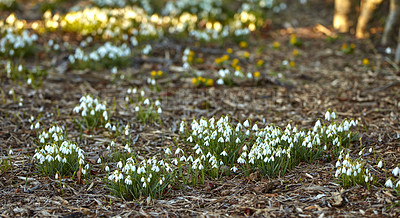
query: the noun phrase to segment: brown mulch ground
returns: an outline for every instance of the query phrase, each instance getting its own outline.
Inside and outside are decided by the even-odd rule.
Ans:
[[[48,67],[50,74],[42,87],[36,90],[24,84],[18,85],[2,76],[0,84],[5,101],[0,104],[0,154],[5,157],[10,147],[13,151],[14,168],[0,175],[0,214],[5,217],[24,216],[60,216],[65,217],[98,216],[287,216],[299,217],[348,216],[352,217],[369,216],[391,216],[396,217],[400,215],[399,196],[383,187],[385,180],[384,173],[379,173],[378,183],[369,190],[361,186],[343,189],[334,178],[334,162],[316,162],[312,164],[300,164],[280,178],[268,178],[253,174],[247,177],[233,175],[217,180],[207,180],[204,185],[173,187],[164,199],[148,202],[144,199],[127,202],[111,195],[104,182],[102,173],[95,161],[106,149],[105,143],[110,141],[98,130],[79,138],[80,133],[73,121],[72,110],[83,94],[88,93],[106,100],[110,106],[116,99],[117,109],[112,119],[132,123],[132,133],[137,139],[134,149],[150,155],[160,152],[165,144],[173,144],[173,137],[177,136],[176,128],[183,119],[217,116],[228,114],[235,119],[242,120],[249,118],[254,121],[272,123],[284,127],[289,121],[304,128],[308,128],[329,109],[336,111],[340,118],[354,118],[359,120],[359,131],[365,148],[373,147],[378,155],[385,160],[386,169],[392,169],[399,163],[400,143],[400,75],[398,66],[392,63],[389,56],[376,52],[374,44],[380,33],[371,40],[355,40],[351,35],[332,43],[326,42],[324,34],[314,29],[317,23],[330,27],[333,5],[314,0],[307,7],[293,6],[264,34],[265,38],[251,41],[248,49],[251,53],[261,46],[266,47],[261,56],[266,62],[264,72],[276,71],[286,78],[280,82],[266,78],[257,85],[245,83],[234,87],[219,86],[208,88],[193,88],[189,78],[184,78],[171,66],[167,80],[162,85],[162,91],[153,95],[162,97],[163,125],[140,125],[124,106],[124,95],[128,87],[145,84],[146,77],[139,72],[151,66],[163,67],[165,63],[143,62],[140,69],[133,66],[122,71],[135,80],[111,82],[109,72],[85,72],[67,69],[63,74],[57,73],[53,63],[63,63],[63,55],[56,56],[48,55],[36,62]],[[30,130],[29,117],[40,115],[43,127],[56,123],[66,126],[70,138],[76,139],[93,163],[96,176],[82,185],[70,180],[65,180],[65,186],[60,189],[59,182],[40,175],[32,162],[35,146],[36,133]],[[293,31],[304,42],[299,51],[301,55],[295,58],[296,67],[291,69],[280,68],[282,60],[292,58],[292,49],[287,42]],[[196,47],[196,53],[207,57],[202,69],[209,70],[217,55],[202,47]],[[169,47],[163,47],[166,43],[159,43],[154,55],[164,58],[164,51],[170,49],[173,54],[175,41],[167,39]],[[340,52],[342,43],[354,43],[356,47],[354,54],[345,55]],[[25,100],[21,108],[7,93],[11,88]],[[376,69],[366,68],[361,63],[363,58],[368,58]],[[282,50],[268,49],[274,40],[280,41]],[[351,148],[355,155],[360,149],[359,143],[354,143]],[[299,18],[288,16],[300,8]],[[213,48],[213,52],[224,54],[224,49]],[[372,164],[373,158],[371,154],[365,158]],[[235,45],[229,45],[235,50],[240,49]],[[179,61],[172,66],[181,66]],[[293,28],[287,28],[290,23]]]

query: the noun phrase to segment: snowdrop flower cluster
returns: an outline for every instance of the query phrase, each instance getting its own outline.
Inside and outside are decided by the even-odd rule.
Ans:
[[[71,64],[73,64],[77,61],[82,62],[89,62],[87,61],[97,62],[107,60],[114,62],[118,61],[120,59],[125,58],[131,55],[131,49],[125,43],[120,46],[116,46],[111,44],[110,42],[106,42],[106,43],[95,50],[87,54],[80,48],[79,47],[76,49],[74,54],[69,56],[68,58]]]
[[[389,188],[395,189],[395,190],[400,197],[400,168],[398,164],[391,172],[392,172],[393,177],[389,177],[385,183],[385,185],[388,189]]]
[[[38,36],[35,34],[30,34],[27,30],[23,30],[21,34],[16,32],[11,28],[7,28],[5,35],[0,39],[0,54],[7,56],[13,57],[22,54],[32,48],[34,42],[38,40]]]
[[[369,185],[374,182],[374,178],[371,173],[369,169],[365,166],[365,162],[362,156],[362,151],[360,151],[361,156],[357,159],[352,159],[349,154],[349,153],[344,150],[342,150],[340,154],[336,163],[336,168],[335,177],[340,179],[341,182],[344,187],[349,187],[358,184],[362,185],[363,184]]]
[[[251,137],[254,130],[249,126],[249,122],[245,121],[243,125],[240,122],[235,126],[231,123],[228,116],[223,116],[217,120],[214,117],[208,120],[203,118],[198,121],[194,119],[191,124],[191,130],[186,129],[186,124],[182,121],[180,127],[180,133],[186,136],[185,142],[193,145],[193,149],[198,156],[202,159],[207,158],[208,162],[213,163],[211,166],[212,168],[219,165],[226,165],[230,166],[236,163],[236,161],[239,156],[239,151],[245,143],[247,139]],[[187,130],[189,134],[184,134]]]
[[[37,149],[33,157],[36,162],[38,167],[42,172],[44,174],[50,176],[55,176],[57,173],[61,176],[74,175],[79,169],[82,165],[82,169],[81,173],[86,176],[90,165],[86,164],[85,166],[85,152],[74,143],[70,141],[66,140],[61,143],[50,143],[46,145],[41,149]]]
[[[30,130],[38,129],[40,128],[40,124],[39,121],[34,122],[35,120],[35,119],[32,115],[29,120],[30,124],[31,122]]]
[[[109,119],[109,113],[106,107],[106,102],[101,103],[99,99],[98,98],[94,98],[90,95],[85,95],[87,96],[82,96],[80,99],[80,104],[75,107],[74,106],[73,112],[77,114],[80,114],[84,121],[82,124],[83,125],[90,129],[94,128],[100,125],[104,125]]]
[[[136,114],[136,116],[140,122],[145,123],[150,122],[150,123],[154,122],[161,123],[161,119],[160,115],[162,114],[161,101],[159,100],[155,100],[154,102],[149,98],[145,96],[145,92],[143,90],[139,90],[136,88],[130,88],[127,90],[127,94],[125,97],[125,101],[127,104],[127,106],[134,103],[133,107],[134,111]]]
[[[139,162],[131,156],[125,161],[120,161],[116,164],[118,168],[107,177],[115,194],[124,198],[127,199],[137,198],[141,196],[154,197],[161,197],[166,187],[173,182],[174,174],[174,170],[171,165],[163,160],[159,160],[155,157],[145,160]]]
[[[48,131],[44,130],[39,134],[38,139],[38,146],[41,147],[42,147],[48,144],[57,144],[59,145],[64,142],[65,139],[66,141],[66,133],[63,131],[65,130],[64,126],[53,125],[47,130]]]

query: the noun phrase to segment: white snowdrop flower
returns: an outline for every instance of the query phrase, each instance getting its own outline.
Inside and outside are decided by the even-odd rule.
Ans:
[[[383,164],[382,160],[381,162],[380,160],[377,166],[378,168],[382,168]]]
[[[336,167],[340,167],[341,165],[340,161],[337,161],[336,163]]]
[[[241,143],[241,141],[239,137],[235,140],[236,145],[237,144]]]
[[[161,185],[163,184],[163,180],[161,178],[159,181],[160,186]]]
[[[84,160],[83,159],[79,159],[79,164],[82,165],[84,164]]]
[[[250,131],[248,129],[245,134],[248,136],[250,135]]]
[[[158,114],[161,114],[162,112],[162,110],[160,106],[157,111]]]
[[[369,148],[369,153],[372,153],[373,149],[372,151],[372,148],[373,147]]]
[[[223,153],[222,151],[220,155],[225,156],[227,156],[228,155],[226,151],[224,149]]]
[[[336,120],[336,116],[335,112],[332,112],[330,116],[330,118],[334,120],[335,118]]]
[[[150,101],[147,97],[143,103],[146,105],[149,105],[150,103]]]
[[[132,181],[130,175],[128,175],[125,180],[125,184],[128,185],[132,185]]]
[[[155,103],[156,106],[161,106],[161,104],[159,100],[156,100]]]
[[[369,177],[367,176],[365,176],[365,183],[368,183],[369,179]]]
[[[110,122],[107,122],[105,126],[106,130],[107,129],[111,128],[111,126]]]
[[[252,128],[253,131],[257,131],[258,129],[258,128],[257,124],[254,124]]]
[[[189,142],[193,142],[193,140],[192,136],[191,136],[187,138],[188,143]]]
[[[198,169],[200,170],[204,169],[203,165],[201,164],[199,164]]]
[[[175,152],[175,155],[177,155],[181,152],[183,152],[181,148],[180,150],[179,146]]]
[[[137,105],[135,108],[135,112],[138,112],[140,109]]]
[[[13,152],[11,148],[9,151],[9,155],[13,155]]]
[[[249,126],[249,121],[247,119],[243,124],[244,127],[248,128]]]
[[[393,169],[392,174],[395,176],[400,176],[400,171],[399,167],[395,167],[397,168]]]
[[[32,79],[30,78],[27,79],[27,84],[30,85],[31,85],[32,81]]]
[[[100,164],[102,162],[101,158],[98,158],[97,163]]]
[[[168,148],[165,149],[165,154],[169,155],[170,153],[171,155],[171,150]]]
[[[81,171],[83,175],[86,175],[86,169],[82,169],[82,171]]]
[[[234,172],[235,172],[239,169],[238,168],[234,166],[230,169]]]
[[[56,172],[55,179],[58,180],[59,176],[58,172],[57,174]]]
[[[63,163],[66,163],[67,161],[68,160],[64,157],[62,160]]]
[[[220,78],[215,82],[219,85],[223,85],[224,83],[223,79],[221,78]]]
[[[362,149],[359,153],[359,157],[360,156],[363,154]]]
[[[107,111],[104,111],[103,114],[104,119],[107,121],[108,120],[108,116]]]
[[[35,129],[39,129],[40,127],[40,123],[38,121],[35,125]]]
[[[396,184],[396,188],[399,188],[400,186],[400,180],[398,180],[398,182]]]
[[[393,184],[390,178],[386,181],[385,186],[389,188],[393,188]]]
[[[198,154],[202,153],[201,154],[203,153],[201,149],[202,148],[198,148],[195,153]]]
[[[329,112],[328,110],[325,114],[325,120],[329,121],[331,117]]]
[[[112,75],[113,74],[117,74],[118,70],[117,67],[113,67],[111,70]]]
[[[91,110],[90,115],[94,116],[95,115],[95,111],[93,110]]]
[[[219,141],[217,142],[224,143],[224,141],[223,137],[221,137],[217,140]]]
[[[129,128],[125,128],[125,131],[124,133],[127,137],[129,134]]]

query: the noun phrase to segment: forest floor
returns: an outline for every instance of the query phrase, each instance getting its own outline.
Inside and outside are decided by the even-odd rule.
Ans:
[[[30,86],[13,82],[2,75],[0,84],[4,100],[0,107],[0,154],[6,159],[11,148],[13,165],[11,169],[0,174],[0,212],[3,217],[26,216],[55,216],[59,217],[104,216],[282,216],[299,217],[348,216],[352,217],[367,216],[400,216],[400,196],[385,187],[385,172],[377,172],[377,182],[368,189],[364,186],[343,188],[334,177],[336,160],[301,163],[282,176],[274,178],[263,177],[256,173],[246,177],[235,174],[216,180],[207,178],[204,184],[169,187],[169,192],[162,199],[125,201],[112,195],[104,181],[106,174],[100,170],[101,164],[96,164],[97,158],[105,154],[107,145],[110,141],[102,129],[81,133],[73,121],[76,116],[72,111],[83,94],[89,93],[107,101],[110,106],[115,101],[116,109],[111,118],[131,125],[131,133],[136,140],[133,148],[141,154],[152,156],[162,152],[165,145],[174,145],[173,138],[178,137],[177,128],[181,121],[215,116],[228,115],[235,120],[272,123],[283,128],[290,122],[302,128],[310,128],[318,118],[323,118],[326,110],[336,111],[339,119],[352,118],[359,120],[359,131],[364,149],[374,148],[378,159],[383,159],[388,173],[399,164],[400,142],[400,68],[390,61],[394,56],[378,52],[376,46],[382,31],[378,28],[371,40],[357,40],[351,35],[344,35],[341,39],[327,43],[325,34],[315,28],[318,23],[330,29],[333,13],[332,4],[308,1],[307,6],[295,5],[282,13],[280,19],[273,19],[272,26],[250,40],[245,50],[234,43],[222,46],[199,46],[166,38],[153,42],[153,58],[142,60],[121,71],[130,79],[112,81],[109,71],[61,69],[62,73],[57,72],[66,60],[66,54],[58,53],[58,55],[41,53],[32,58],[32,63],[39,63],[50,71],[41,88],[34,89]],[[29,117],[40,115],[41,127],[48,127],[54,123],[65,126],[68,131],[68,137],[79,141],[93,167],[92,172],[96,176],[80,185],[73,179],[66,179],[64,187],[60,189],[58,181],[40,174],[32,160],[35,150],[36,131],[30,129]],[[234,86],[192,87],[191,78],[183,77],[180,58],[168,66],[164,60],[168,60],[168,53],[178,53],[176,49],[189,46],[206,61],[198,67],[204,71],[217,71],[214,65],[214,59],[224,54],[228,46],[239,53],[246,50],[253,54],[263,48],[258,57],[266,62],[261,72],[276,72],[280,78],[265,77],[256,84],[244,82]],[[134,86],[143,88],[156,98],[162,98],[162,124],[139,124],[129,109],[124,108],[124,98],[127,89]],[[151,92],[146,83],[146,78],[151,69],[162,69],[167,75],[161,82],[161,92]],[[300,56],[292,55],[293,48],[288,43],[292,32],[304,43],[298,49]],[[356,45],[352,54],[344,54],[341,50],[343,43]],[[361,149],[360,142],[356,140],[349,148],[355,157]],[[24,99],[22,107],[8,93],[11,89]],[[286,59],[295,61],[295,67],[283,68],[281,62]],[[375,165],[374,155],[370,154],[364,157],[368,164]],[[282,47],[278,50],[270,49],[274,41],[279,41]],[[362,64],[364,57],[370,61],[369,67]],[[61,37],[54,33],[46,37]],[[295,13],[297,17],[289,16]]]

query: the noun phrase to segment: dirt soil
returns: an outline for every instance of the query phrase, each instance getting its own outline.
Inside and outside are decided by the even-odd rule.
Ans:
[[[263,32],[250,41],[248,51],[253,54],[261,47],[266,47],[258,56],[267,63],[261,72],[278,72],[286,79],[280,80],[267,76],[259,84],[245,83],[233,87],[217,86],[206,88],[192,87],[191,78],[184,78],[179,70],[180,58],[166,69],[165,54],[181,52],[181,46],[190,46],[207,61],[200,67],[206,72],[217,70],[213,66],[214,59],[222,55],[228,46],[235,50],[244,50],[233,44],[227,44],[223,49],[216,46],[195,46],[166,38],[153,44],[154,56],[161,59],[145,59],[121,71],[133,79],[112,82],[109,72],[80,71],[67,68],[61,74],[56,72],[66,61],[66,54],[53,55],[39,54],[30,61],[49,68],[49,74],[41,88],[34,89],[23,82],[19,85],[2,76],[0,85],[6,99],[0,106],[0,154],[6,158],[9,148],[13,150],[14,167],[0,175],[0,214],[5,217],[26,216],[33,217],[53,216],[62,217],[100,216],[152,216],[156,217],[195,216],[242,216],[305,217],[344,216],[349,217],[372,216],[378,217],[387,216],[400,217],[399,197],[396,193],[384,188],[385,172],[378,172],[378,182],[369,189],[359,186],[343,189],[334,178],[335,161],[329,162],[318,161],[312,164],[301,163],[282,177],[270,178],[255,174],[245,177],[237,174],[217,180],[209,180],[197,186],[170,187],[169,194],[162,199],[125,201],[112,195],[103,179],[105,175],[96,163],[97,158],[102,155],[111,139],[104,137],[102,129],[86,133],[80,138],[80,131],[74,123],[75,114],[71,113],[82,95],[88,93],[106,100],[112,106],[114,98],[117,108],[111,119],[132,123],[131,133],[137,138],[134,149],[150,156],[160,153],[165,145],[172,144],[181,120],[226,115],[242,121],[248,118],[255,122],[273,123],[283,128],[289,121],[303,128],[309,128],[329,109],[336,111],[340,119],[351,118],[359,120],[359,131],[364,148],[374,147],[379,158],[383,158],[387,169],[393,169],[400,161],[400,75],[399,66],[390,61],[394,56],[378,52],[377,46],[381,30],[370,40],[357,40],[351,35],[343,35],[343,38],[331,43],[326,41],[326,35],[314,27],[319,24],[331,29],[333,12],[332,2],[313,0],[305,6],[293,4]],[[66,186],[60,190],[57,180],[40,175],[32,161],[35,148],[36,131],[30,130],[29,117],[41,115],[42,128],[57,123],[66,127],[69,138],[75,139],[87,153],[88,158],[92,163],[95,176],[84,184],[77,184],[73,178],[65,181]],[[169,75],[161,84],[162,88],[160,93],[153,92],[152,96],[162,96],[162,125],[141,125],[124,106],[124,95],[129,87],[138,86],[148,90],[146,83],[147,73],[152,69],[162,69]],[[288,43],[291,32],[304,42],[299,49],[300,56],[294,57]],[[354,53],[346,55],[339,51],[343,43],[355,44]],[[25,101],[21,107],[7,94],[11,88]],[[293,68],[283,69],[281,65],[283,59],[293,59],[297,65]],[[360,150],[360,142],[355,142],[350,149],[355,156]],[[281,50],[274,50],[269,48],[274,41],[281,42]],[[363,66],[361,61],[367,57],[375,68]],[[366,155],[367,163],[375,164],[373,155]],[[49,34],[45,37],[61,37]]]

